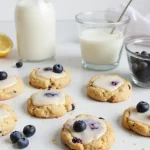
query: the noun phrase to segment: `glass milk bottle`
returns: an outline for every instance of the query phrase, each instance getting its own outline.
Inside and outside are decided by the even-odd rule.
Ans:
[[[16,6],[15,15],[16,29],[18,49],[19,58],[23,61],[39,61],[47,59],[52,58],[55,56],[56,38],[55,28],[56,24],[55,14],[55,10],[51,0],[19,0]]]

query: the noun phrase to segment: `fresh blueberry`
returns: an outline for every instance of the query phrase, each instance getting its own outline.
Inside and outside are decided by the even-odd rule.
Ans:
[[[2,71],[0,73],[0,80],[4,80],[7,79],[8,76],[6,72]]]
[[[148,53],[146,51],[142,51],[141,54],[143,56],[148,56]]]
[[[59,64],[55,64],[57,65],[54,65],[53,70],[55,73],[62,73],[63,71],[63,66]]]
[[[75,105],[73,104],[71,104],[72,108],[73,111],[75,109]]]
[[[138,69],[139,67],[139,70],[143,71],[147,69],[148,68],[148,64],[146,62],[142,62],[140,63]]]
[[[20,139],[22,138],[22,134],[18,131],[15,131],[10,134],[10,138],[13,143],[15,143]]]
[[[30,137],[34,135],[36,131],[36,128],[32,125],[28,125],[24,127],[23,132],[26,137]]]
[[[149,104],[146,102],[142,101],[138,103],[136,107],[137,111],[141,113],[144,113],[148,111],[149,109]]]
[[[150,53],[148,55],[150,58]]]
[[[135,52],[136,55],[140,55],[140,53],[139,52]]]
[[[132,65],[132,70],[134,73],[137,72],[138,68],[138,64],[134,63]]]
[[[53,97],[59,95],[55,93],[45,93],[44,95],[48,97]]]
[[[49,71],[53,69],[49,67],[47,67],[43,69],[45,70],[43,71]]]
[[[82,143],[82,140],[74,137],[72,140],[73,143]]]
[[[23,63],[21,62],[17,62],[16,65],[17,68],[21,68],[23,65]]]
[[[74,131],[79,132],[83,132],[85,130],[87,126],[85,122],[81,120],[82,121],[78,120],[80,121],[75,121],[73,125],[73,127]]]
[[[23,138],[19,139],[16,145],[17,145],[17,148],[22,149],[26,148],[29,144],[29,140],[26,138]]]

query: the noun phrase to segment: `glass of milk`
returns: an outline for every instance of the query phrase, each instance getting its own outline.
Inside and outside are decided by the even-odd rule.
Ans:
[[[120,17],[120,13],[111,11],[104,12],[98,11],[97,12],[93,12],[81,13],[77,15],[76,16],[76,20],[78,24],[78,29],[79,33],[80,43],[82,58],[82,63],[85,68],[88,68],[96,70],[108,70],[116,68],[119,64],[120,59],[124,43],[124,38],[127,27],[127,23],[128,24],[130,20],[129,16],[125,15],[122,18],[120,22],[117,22],[118,18]]]
[[[16,30],[17,40],[19,58],[23,61],[39,61],[51,58],[55,57],[56,38],[55,27],[55,10],[51,0],[19,0],[16,6],[15,13]]]

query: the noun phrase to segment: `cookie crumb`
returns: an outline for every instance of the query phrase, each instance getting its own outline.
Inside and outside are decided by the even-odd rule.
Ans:
[[[57,145],[58,144],[54,138],[50,141],[53,143]]]
[[[134,136],[132,133],[131,136]]]
[[[45,123],[45,120],[42,120],[42,123]]]
[[[136,144],[133,145],[136,146]]]

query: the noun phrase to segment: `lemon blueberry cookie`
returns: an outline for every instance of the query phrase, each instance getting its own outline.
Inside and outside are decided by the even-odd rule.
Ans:
[[[70,149],[77,150],[106,150],[110,149],[114,142],[114,132],[112,127],[107,121],[102,118],[98,118],[94,116],[85,114],[82,114],[73,119],[70,119],[65,123],[61,132],[61,136],[63,143],[67,145]]]
[[[58,89],[62,88],[66,86],[70,83],[71,77],[69,72],[65,69],[64,69],[62,65],[58,64],[55,64],[53,68],[49,67],[43,68],[38,68],[34,69],[30,75],[30,84],[34,87],[36,88],[47,89],[49,88]]]
[[[12,131],[16,125],[17,119],[15,112],[11,109],[9,105],[4,104],[0,104],[0,136],[4,136]]]
[[[67,95],[67,94],[62,91],[58,90],[42,90],[32,95],[29,99],[27,103],[27,105],[28,111],[30,115],[35,116],[39,118],[56,118],[60,117],[64,115],[68,112],[75,109],[75,104],[71,98],[71,97]]]
[[[0,100],[6,100],[14,97],[18,95],[23,92],[24,89],[23,86],[22,80],[18,77],[11,75],[9,75],[5,72],[1,71],[0,74]]]
[[[100,75],[93,78],[90,81],[87,88],[87,95],[91,98],[95,100],[104,102],[108,101],[114,103],[120,102],[126,100],[131,96],[132,92],[132,87],[130,82],[124,79],[117,75],[113,74],[114,75]]]
[[[141,135],[144,136],[150,137],[150,112],[149,107],[150,107],[148,103],[142,101],[138,103],[136,107],[131,107],[124,111],[124,113],[122,119],[122,123],[125,128]]]

